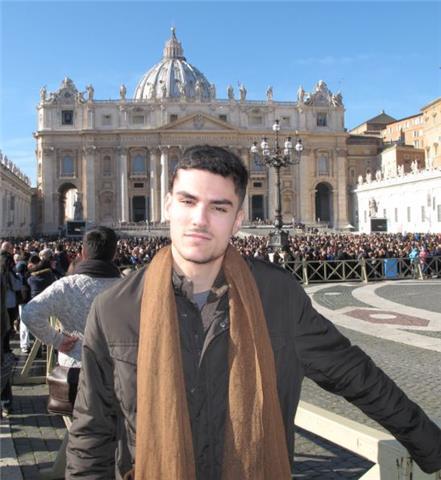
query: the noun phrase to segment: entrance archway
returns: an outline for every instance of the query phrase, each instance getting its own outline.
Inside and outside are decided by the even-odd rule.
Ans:
[[[315,203],[316,221],[321,222],[331,222],[332,214],[332,188],[329,184],[325,183],[320,183],[316,186]]]
[[[143,196],[134,196],[132,199],[132,221],[137,222],[144,221],[148,219],[148,198]]]
[[[78,189],[74,184],[70,183],[64,183],[59,187],[58,192],[59,196],[58,205],[58,220],[59,226],[64,226],[67,220],[74,220],[74,205],[77,198],[78,193]]]
[[[264,207],[264,196],[262,195],[253,195],[251,199],[251,220],[253,221],[258,220],[262,220],[265,218]]]

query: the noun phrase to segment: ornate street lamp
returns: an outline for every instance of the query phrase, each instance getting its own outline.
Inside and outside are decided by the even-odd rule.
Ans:
[[[274,167],[276,174],[276,198],[275,219],[274,226],[277,230],[270,233],[270,246],[281,248],[286,247],[288,240],[288,232],[282,230],[283,224],[281,207],[280,169],[292,165],[296,165],[300,163],[301,155],[304,148],[301,139],[298,139],[296,144],[293,148],[292,137],[288,136],[284,142],[282,148],[279,137],[280,127],[279,120],[275,120],[272,129],[275,134],[274,143],[271,147],[267,137],[263,137],[259,148],[258,142],[254,142],[251,151],[254,163],[260,166],[266,166],[269,168]]]

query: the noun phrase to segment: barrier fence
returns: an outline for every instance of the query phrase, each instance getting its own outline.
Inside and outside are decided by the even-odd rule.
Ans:
[[[313,260],[285,261],[280,264],[287,269],[295,276],[297,280],[305,285],[310,283],[333,282],[365,282],[398,279],[420,279],[441,278],[441,256],[430,256],[422,260],[420,259],[412,260],[408,258],[382,258],[374,259],[372,258],[356,260]]]

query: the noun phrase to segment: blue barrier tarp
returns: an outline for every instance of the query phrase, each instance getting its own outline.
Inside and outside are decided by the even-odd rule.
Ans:
[[[397,259],[393,258],[389,258],[391,259],[384,259],[384,274],[385,278],[397,278],[398,276],[398,263]]]

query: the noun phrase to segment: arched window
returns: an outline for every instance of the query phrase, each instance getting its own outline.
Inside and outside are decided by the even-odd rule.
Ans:
[[[62,158],[61,171],[61,176],[66,177],[73,177],[74,175],[74,160],[72,156],[70,155],[66,155]]]
[[[140,154],[136,154],[132,159],[132,175],[144,175],[146,172],[145,158],[144,156]]]
[[[103,159],[103,176],[111,176],[111,160],[110,156],[105,156]]]

